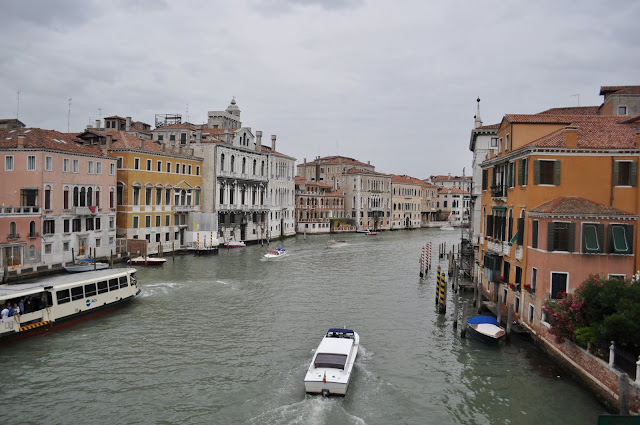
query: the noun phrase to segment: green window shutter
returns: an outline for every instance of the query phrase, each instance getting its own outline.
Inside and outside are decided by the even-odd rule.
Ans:
[[[534,185],[539,185],[540,183],[540,160],[535,160],[534,163]]]
[[[635,161],[631,163],[630,168],[630,186],[635,187],[637,186],[637,168],[638,164]]]
[[[597,253],[601,252],[601,246],[598,235],[597,228],[603,225],[591,224],[584,224],[582,227],[582,253]]]
[[[538,248],[538,220],[533,220],[532,225],[532,248]]]
[[[606,233],[607,245],[606,252],[609,253],[613,253],[613,244],[612,227],[613,227],[610,223],[607,227],[607,235]]]
[[[627,234],[627,226],[623,225],[612,225],[611,228],[612,232],[613,252],[617,254],[627,254],[631,252],[631,248],[629,244],[629,238]]]
[[[518,163],[518,185],[522,186],[522,185],[526,184],[524,182],[524,175],[525,177],[524,168],[524,160],[519,160]]]
[[[548,223],[547,242],[547,251],[552,252],[554,247],[554,225],[553,221]]]
[[[489,170],[486,169],[482,170],[482,190],[486,190],[487,189],[488,179],[488,171]]]
[[[487,215],[486,230],[486,236],[493,236],[493,215]]]
[[[604,245],[604,225],[602,224],[598,224],[596,228],[597,237],[598,243],[598,253],[602,253],[605,252]]]
[[[612,186],[618,186],[619,180],[619,162],[617,161],[613,161],[613,179]]]
[[[560,185],[560,177],[561,173],[560,172],[561,167],[561,163],[558,159],[557,161],[554,161],[554,185]]]
[[[627,225],[625,226],[627,241],[629,248],[628,254],[632,254],[633,252],[634,231],[634,226],[632,225]]]
[[[496,184],[496,170],[494,166],[491,170],[491,184],[493,188]]]
[[[574,252],[575,250],[575,223],[569,223],[568,234],[568,251],[570,252]]]
[[[518,218],[517,225],[518,230],[517,231],[517,245],[521,246],[523,245],[524,233],[525,218],[521,217],[523,218]]]

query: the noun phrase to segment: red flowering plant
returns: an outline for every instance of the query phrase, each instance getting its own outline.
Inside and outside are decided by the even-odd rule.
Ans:
[[[524,284],[524,289],[530,291],[531,289],[531,284]]]
[[[499,276],[498,279],[499,282],[502,283],[504,282],[504,278],[503,276]]]
[[[513,282],[509,282],[509,284],[508,284],[511,289],[515,289],[516,284]]]

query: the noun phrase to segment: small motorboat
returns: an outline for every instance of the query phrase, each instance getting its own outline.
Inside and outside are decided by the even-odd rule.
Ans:
[[[305,377],[304,381],[306,393],[315,394],[321,394],[325,396],[334,395],[345,395],[349,384],[359,346],[359,335],[354,331],[350,329],[331,328],[324,336],[314,355]]]
[[[455,230],[454,227],[449,224],[443,224],[445,225],[441,225],[440,228],[442,230]]]
[[[333,248],[342,247],[348,245],[348,244],[346,241],[342,240],[332,240],[334,239],[327,241],[326,246],[329,248]]]
[[[225,245],[228,248],[237,248],[246,247],[246,245],[243,241],[239,241],[231,240]]]
[[[470,335],[476,339],[489,344],[497,344],[505,338],[506,333],[505,329],[501,327],[495,317],[486,315],[479,315],[467,319],[468,329]]]
[[[63,268],[69,273],[77,273],[90,271],[107,269],[109,266],[109,264],[101,262],[97,262],[96,261],[94,265],[94,259],[86,258],[88,259],[83,259],[77,260],[72,264]]]
[[[264,254],[264,258],[269,259],[274,259],[281,258],[287,255],[287,253],[285,249],[281,247],[277,247],[277,248],[272,250],[268,250],[266,254]]]
[[[149,257],[137,256],[139,257],[130,258],[128,262],[129,264],[136,265],[150,265],[148,266],[160,265],[164,264],[167,260],[163,258],[155,257]]]
[[[365,235],[370,236],[377,236],[378,234],[378,232],[377,231],[373,231],[367,230],[365,233]]]

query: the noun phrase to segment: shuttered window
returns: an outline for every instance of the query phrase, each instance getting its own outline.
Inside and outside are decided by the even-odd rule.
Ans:
[[[531,245],[532,243],[532,248],[538,248],[538,224],[539,224],[538,220],[533,220],[532,225],[532,240]]]
[[[548,228],[547,251],[559,251],[574,252],[575,227],[575,223],[559,222],[552,222],[548,224]]]
[[[518,185],[523,186],[527,185],[528,175],[528,166],[527,168],[528,162],[526,158],[518,161]]]
[[[483,170],[482,171],[482,190],[487,190],[488,184],[488,171],[489,170],[485,169]]]
[[[616,254],[632,254],[633,252],[632,246],[633,246],[633,225],[614,224],[610,224],[608,230],[608,252]]]
[[[604,230],[604,226],[602,224],[590,223],[584,223],[582,230],[582,253],[603,253]]]
[[[550,160],[534,160],[534,185],[559,185],[561,172],[560,171],[560,161]]]
[[[614,186],[629,186],[633,187],[637,186],[637,163],[633,161],[615,161],[613,167],[613,180]]]
[[[489,215],[487,216],[486,229],[486,236],[493,236],[493,215]]]
[[[522,246],[523,244],[524,232],[524,228],[525,220],[522,216],[521,218],[518,218],[517,223],[517,242],[516,240],[517,245]]]

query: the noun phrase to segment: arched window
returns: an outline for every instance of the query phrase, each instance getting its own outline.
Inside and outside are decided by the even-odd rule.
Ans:
[[[265,174],[264,165],[265,165],[264,161],[262,161],[261,164],[261,174],[259,175],[264,176]]]
[[[82,207],[86,206],[86,190],[83,186],[80,190],[80,202],[79,206]]]
[[[35,237],[36,233],[35,221],[31,221],[29,227],[29,237]]]
[[[75,207],[79,206],[79,189],[78,187],[74,187],[73,192],[73,206]]]
[[[16,238],[17,236],[17,230],[16,223],[12,221],[11,223],[10,221],[9,237],[12,238]]]
[[[220,156],[220,170],[223,171],[225,170],[225,166],[224,168],[225,162],[225,156],[226,155],[222,154]]]
[[[63,199],[63,209],[69,209],[69,191],[67,187],[64,188]]]
[[[246,172],[246,158],[243,158],[242,161],[242,173],[245,174]]]
[[[235,172],[235,158],[232,154],[231,159],[231,163],[230,170],[231,172]]]
[[[90,186],[87,190],[87,206],[91,206],[93,205],[92,200],[93,202],[93,191],[91,187]]]
[[[253,163],[253,171],[252,169],[253,175],[256,175],[257,167],[257,162],[254,158]]]

